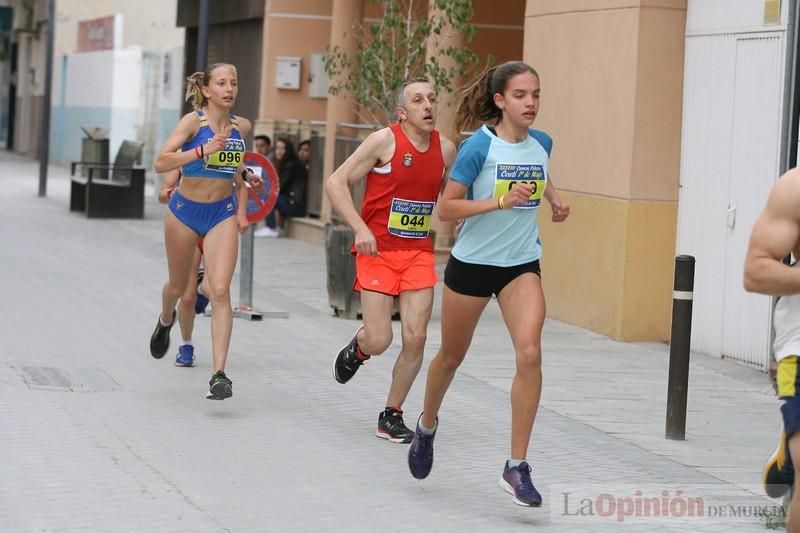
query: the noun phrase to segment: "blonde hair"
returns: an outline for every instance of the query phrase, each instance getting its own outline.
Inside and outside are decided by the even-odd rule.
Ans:
[[[236,66],[226,63],[216,63],[207,67],[204,72],[195,72],[186,78],[187,85],[186,87],[185,100],[190,102],[194,109],[201,109],[206,105],[207,101],[201,90],[203,86],[208,86],[213,73],[217,68],[224,67],[231,67],[236,74]]]
[[[498,66],[487,69],[477,80],[463,91],[461,100],[456,112],[455,121],[456,131],[460,132],[475,127],[479,121],[490,121],[499,122],[502,118],[502,112],[494,102],[494,94],[504,94],[508,80],[514,76],[528,72],[532,73],[538,78],[538,73],[529,65],[521,61],[509,61]]]

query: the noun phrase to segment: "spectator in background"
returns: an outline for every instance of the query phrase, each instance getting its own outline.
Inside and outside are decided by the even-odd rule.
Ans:
[[[297,155],[299,160],[305,165],[307,173],[309,171],[310,167],[311,151],[310,140],[302,140],[298,145]]]
[[[268,158],[274,165],[272,145],[270,137],[266,135],[258,135],[254,137],[254,148],[256,152]]]
[[[255,237],[278,237],[285,228],[286,218],[305,216],[305,195],[307,183],[307,170],[305,164],[300,160],[295,152],[294,146],[289,139],[281,137],[276,140],[274,151],[275,165],[280,181],[280,191],[274,210],[267,216],[265,226],[253,232]]]
[[[271,139],[268,135],[262,134],[254,137],[254,148],[255,152],[267,158],[272,165],[275,166],[274,152],[272,148],[272,143]],[[254,234],[259,232],[256,230]]]

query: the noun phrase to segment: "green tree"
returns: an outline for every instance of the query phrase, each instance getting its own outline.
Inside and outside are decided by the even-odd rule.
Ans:
[[[339,46],[329,49],[325,62],[325,69],[331,80],[330,93],[335,96],[345,90],[354,96],[357,112],[363,121],[383,125],[393,117],[396,92],[405,79],[417,76],[427,76],[440,91],[453,91],[451,82],[455,75],[466,76],[479,65],[479,58],[471,49],[444,44],[453,33],[461,33],[469,43],[474,35],[472,0],[382,0],[383,14],[379,20],[365,25],[359,21],[352,25],[357,49],[352,56],[345,54]],[[373,4],[377,0],[367,0]]]

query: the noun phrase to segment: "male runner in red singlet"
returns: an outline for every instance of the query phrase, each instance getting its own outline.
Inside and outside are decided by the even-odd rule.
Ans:
[[[361,292],[362,322],[353,338],[338,354],[334,363],[334,377],[340,383],[346,383],[366,360],[385,351],[391,343],[393,334],[391,322],[395,297],[399,300],[403,346],[395,364],[385,410],[379,414],[377,436],[398,443],[409,443],[415,433],[404,424],[401,407],[420,369],[433,300],[433,288],[437,281],[434,266],[433,242],[429,232],[433,208],[447,173],[455,158],[456,147],[434,128],[437,111],[436,91],[426,78],[415,78],[404,83],[398,91],[396,113],[398,122],[369,135],[357,149],[327,180],[326,190],[332,205],[353,229],[357,276],[354,289]],[[348,186],[366,176],[367,181],[360,217],[354,205]]]

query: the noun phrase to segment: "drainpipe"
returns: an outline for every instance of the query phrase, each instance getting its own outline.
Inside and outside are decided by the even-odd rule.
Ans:
[[[786,39],[787,52],[784,79],[784,100],[783,104],[784,116],[782,121],[780,163],[779,174],[781,175],[797,165],[798,137],[798,128],[800,124],[800,84],[798,84],[798,58],[800,58],[798,47],[798,32],[800,12],[796,2],[790,1],[788,5],[788,17]]]
[[[198,30],[196,61],[195,72],[204,72],[207,66],[208,44],[209,12],[209,0],[199,0]]]
[[[39,182],[38,197],[46,197],[49,159],[50,131],[50,121],[52,98],[53,50],[54,46],[55,14],[55,0],[48,0],[48,6],[45,69],[45,83],[42,107],[40,153],[39,161],[40,165],[39,172]]]
[[[786,38],[786,58],[784,80],[783,116],[781,134],[779,169],[779,175],[783,175],[788,170],[797,165],[798,138],[798,130],[800,115],[800,86],[797,82],[798,70],[798,17],[800,13],[795,2],[791,0],[788,4],[788,14]],[[774,351],[774,328],[771,327],[769,350],[770,355],[769,368],[770,377],[774,380],[777,367]],[[773,298],[770,322],[772,324],[777,298]],[[786,256],[783,261],[786,265],[791,264],[791,256]]]

